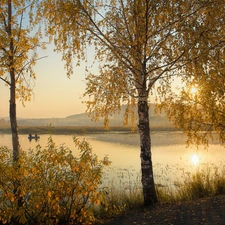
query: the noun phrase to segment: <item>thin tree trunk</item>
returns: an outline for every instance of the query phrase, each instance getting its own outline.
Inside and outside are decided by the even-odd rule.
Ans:
[[[20,147],[19,143],[18,130],[16,112],[16,89],[15,72],[13,66],[12,69],[10,71],[11,82],[10,89],[10,118],[12,137],[13,153],[13,157],[14,167],[15,165],[16,169],[19,169],[20,166],[18,162],[19,158],[19,153]],[[14,190],[15,201],[17,201],[17,210],[19,211],[23,204],[23,197],[21,197],[21,192],[20,190],[21,184],[19,179],[16,179],[14,185]],[[19,218],[18,216],[13,216],[11,220],[11,223],[14,225],[20,225]]]
[[[153,171],[151,153],[151,142],[150,135],[149,114],[149,109],[147,101],[147,99],[143,100],[144,99],[140,100],[139,99],[138,106],[139,128],[140,138],[140,143],[141,151],[140,156],[141,160],[142,182],[144,201],[144,205],[147,206],[152,204],[158,202],[154,182]]]
[[[13,153],[13,160],[14,162],[18,161],[19,155],[19,147],[20,149],[19,143],[18,130],[16,114],[16,110],[15,95],[15,87],[11,82],[10,99],[10,119],[12,135],[12,139]]]
[[[9,111],[10,115],[10,120],[12,135],[13,155],[13,160],[14,162],[18,161],[19,153],[19,145],[18,130],[16,114],[16,83],[14,66],[14,44],[12,34],[12,0],[8,0],[8,29],[7,31],[10,38],[10,53],[9,57],[10,77],[11,82],[10,87],[10,107]]]

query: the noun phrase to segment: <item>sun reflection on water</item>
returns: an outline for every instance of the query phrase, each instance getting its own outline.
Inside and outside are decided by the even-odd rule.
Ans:
[[[194,154],[193,154],[191,158],[192,162],[195,166],[199,164],[199,157],[196,153]]]

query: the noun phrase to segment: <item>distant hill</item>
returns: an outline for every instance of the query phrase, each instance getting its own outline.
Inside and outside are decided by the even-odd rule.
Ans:
[[[79,114],[71,115],[65,118],[53,118],[33,119],[18,119],[18,125],[21,126],[50,126],[48,125],[55,126],[103,126],[103,121],[102,117],[99,121],[95,122],[91,120],[87,113],[81,113],[83,114]],[[164,113],[160,114],[154,114],[154,105],[151,105],[150,108],[149,112],[150,122],[152,126],[171,126],[171,124],[167,119],[165,114]],[[123,126],[125,107],[124,105],[121,109],[121,110],[120,114],[115,114],[110,117],[110,126]]]

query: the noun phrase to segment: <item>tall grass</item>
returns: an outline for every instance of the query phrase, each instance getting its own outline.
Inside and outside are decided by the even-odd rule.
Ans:
[[[218,167],[213,165],[205,165],[200,168],[196,169],[196,171],[192,173],[184,173],[184,177],[182,177],[182,181],[180,183],[179,181],[175,183],[174,187],[170,187],[156,184],[156,188],[158,196],[159,203],[172,202],[177,202],[189,200],[195,200],[200,198],[209,197],[220,195],[225,195],[225,166]],[[101,205],[98,210],[98,214],[100,217],[117,215],[126,212],[127,210],[140,208],[143,204],[142,189],[140,183],[136,182],[122,183],[115,185],[116,184],[112,181],[106,189],[106,187],[102,189],[102,200]]]
[[[132,179],[133,174],[126,169],[120,171],[117,175],[117,180],[108,178],[108,181],[104,183],[100,188],[102,196],[101,203],[98,207],[94,209],[96,215],[101,218],[109,217],[123,214],[124,212],[141,207],[143,203],[143,198],[141,185],[140,181],[140,177],[141,176],[137,175],[136,180]]]
[[[183,184],[178,185],[178,189],[176,198],[178,199],[176,200],[193,200],[205,197],[208,197],[225,194],[225,166],[220,167],[220,168],[216,166],[212,166],[204,165],[206,166],[198,169],[197,169],[195,173],[191,174],[187,174]]]
[[[173,202],[191,200],[195,200],[200,198],[209,197],[220,195],[225,195],[225,166],[221,165],[220,167],[213,165],[208,165],[206,164],[196,169],[196,171],[192,173],[184,173],[184,177],[182,177],[183,181],[182,182],[178,181],[174,184],[174,187],[157,187],[158,198],[160,202]]]

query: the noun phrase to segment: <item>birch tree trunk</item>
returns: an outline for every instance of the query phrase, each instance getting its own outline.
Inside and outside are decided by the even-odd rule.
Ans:
[[[7,31],[9,38],[10,36],[10,41],[9,45],[10,49],[9,62],[11,84],[10,85],[10,107],[9,111],[10,115],[10,120],[12,135],[13,155],[13,162],[18,161],[19,153],[19,145],[18,130],[16,114],[16,83],[14,66],[14,43],[12,35],[12,1],[10,0],[8,0],[8,27]]]
[[[141,164],[142,178],[142,182],[144,201],[145,206],[151,205],[152,204],[158,202],[154,182],[153,169],[152,165],[151,150],[150,128],[149,121],[149,109],[148,105],[147,98],[139,98],[138,105],[139,128],[140,140],[140,152]]]

